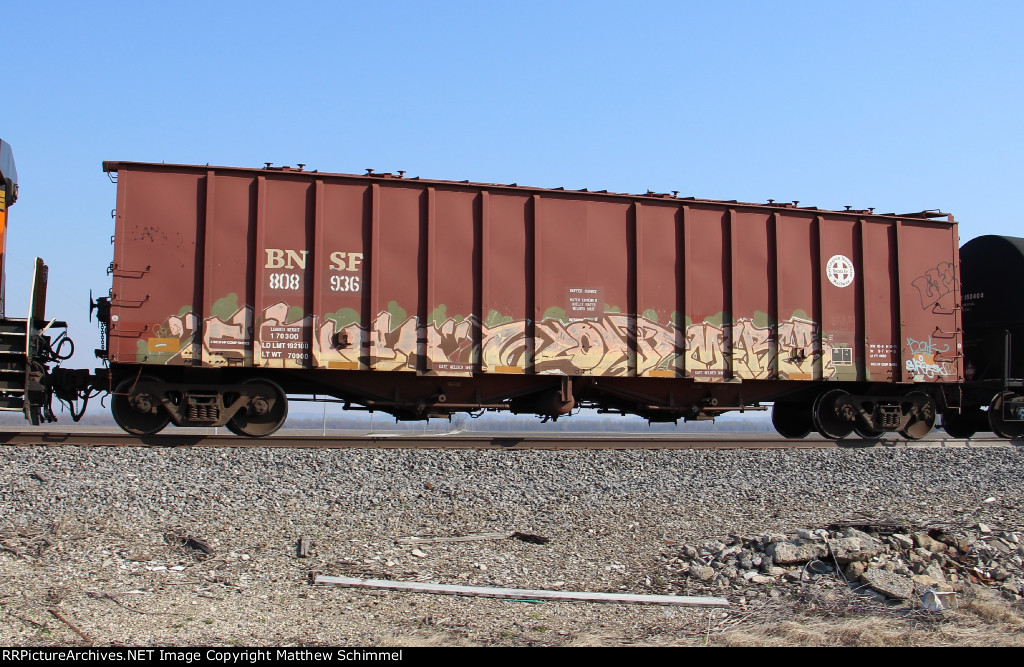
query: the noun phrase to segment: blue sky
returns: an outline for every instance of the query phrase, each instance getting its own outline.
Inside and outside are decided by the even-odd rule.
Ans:
[[[0,12],[5,53],[0,136],[14,147],[22,195],[11,211],[7,274],[8,315],[24,315],[31,256],[43,256],[51,267],[49,314],[68,319],[79,349],[72,366],[88,367],[99,336],[85,318],[89,289],[106,294],[115,188],[101,171],[102,160],[159,161],[257,167],[267,161],[335,172],[407,170],[410,176],[633,192],[679,190],[681,195],[749,201],[800,200],[801,205],[906,212],[936,207],[957,215],[962,241],[986,233],[1024,235],[1019,219],[1024,143],[1021,126],[1024,2],[583,2],[265,3],[253,2],[7,3]]]

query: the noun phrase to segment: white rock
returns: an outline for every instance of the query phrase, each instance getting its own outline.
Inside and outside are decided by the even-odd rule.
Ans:
[[[913,540],[909,535],[894,533],[892,537],[902,549],[909,549],[913,548]]]

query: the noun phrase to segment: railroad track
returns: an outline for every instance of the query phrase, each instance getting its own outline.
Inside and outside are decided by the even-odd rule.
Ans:
[[[513,449],[518,450],[589,449],[806,449],[884,447],[988,447],[1009,445],[1009,441],[992,436],[960,439],[937,436],[911,442],[898,437],[875,440],[851,439],[835,442],[819,438],[787,440],[771,434],[599,434],[551,434],[478,433],[402,434],[341,432],[313,435],[308,432],[283,432],[266,438],[248,439],[207,429],[185,429],[149,436],[135,436],[122,432],[85,427],[81,429],[46,430],[42,429],[0,430],[0,446],[66,446],[203,447],[323,448],[400,449]]]

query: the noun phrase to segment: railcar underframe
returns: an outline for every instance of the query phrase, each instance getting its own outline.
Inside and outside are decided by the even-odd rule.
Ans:
[[[460,412],[508,411],[558,419],[579,408],[594,408],[602,412],[638,415],[656,423],[710,419],[732,411],[767,410],[765,404],[774,402],[773,424],[786,437],[801,438],[813,431],[837,440],[855,433],[865,438],[877,438],[887,431],[897,431],[909,439],[923,438],[935,426],[937,414],[956,412],[957,387],[911,385],[901,395],[884,383],[830,383],[826,388],[785,381],[751,381],[729,384],[707,384],[684,380],[639,378],[572,378],[564,376],[478,376],[467,378],[426,377],[400,373],[349,372],[341,374],[327,370],[159,368],[115,365],[110,369],[114,394],[112,408],[118,423],[131,433],[148,434],[157,432],[172,421],[179,426],[226,426],[236,434],[257,437],[277,431],[287,416],[287,395],[314,395],[343,403],[346,409],[381,411],[402,420],[446,418]]]

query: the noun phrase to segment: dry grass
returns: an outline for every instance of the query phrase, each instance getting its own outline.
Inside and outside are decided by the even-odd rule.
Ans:
[[[939,613],[880,606],[868,607],[857,597],[833,600],[830,604],[775,610],[759,622],[751,620],[719,633],[709,633],[708,640],[713,645],[734,646],[1024,646],[1024,620],[1019,611],[994,596],[983,593],[978,597],[966,600],[957,609]]]
[[[1024,619],[1011,608],[1000,602],[978,599],[973,599],[966,603],[961,609],[965,612],[973,615],[984,621],[1001,623],[1019,630],[1024,623]]]
[[[927,646],[1024,646],[1024,617],[1021,609],[1012,606],[992,592],[984,590],[961,599],[959,608],[941,613],[890,605],[857,595],[844,587],[826,585],[819,589],[807,591],[797,600],[780,600],[723,615],[708,615],[706,621],[695,617],[686,629],[648,626],[643,636],[626,636],[614,632],[588,631],[551,643],[570,647],[639,646]],[[465,637],[450,632],[393,637],[385,646],[460,646],[475,645]],[[509,645],[520,645],[521,641],[511,640]]]
[[[728,646],[1001,646],[1024,646],[1024,635],[1002,623],[981,624],[963,618],[963,613],[953,612],[939,624],[920,624],[897,618],[860,618],[841,620],[823,620],[808,618],[786,622],[776,626],[748,627],[727,632],[720,636],[711,636],[712,644]]]
[[[748,627],[727,632],[713,640],[714,644],[732,646],[900,646],[930,643],[934,636],[933,629],[909,631],[891,618],[821,619],[806,618],[784,622],[778,625]]]
[[[381,641],[379,646],[400,648],[409,647],[454,646],[459,647],[480,646],[463,637],[452,633],[437,632],[428,634],[424,633],[416,633],[405,635],[394,635]]]
[[[611,636],[591,633],[583,633],[569,640],[564,646],[577,647],[599,647],[617,645],[621,643],[621,641]]]

